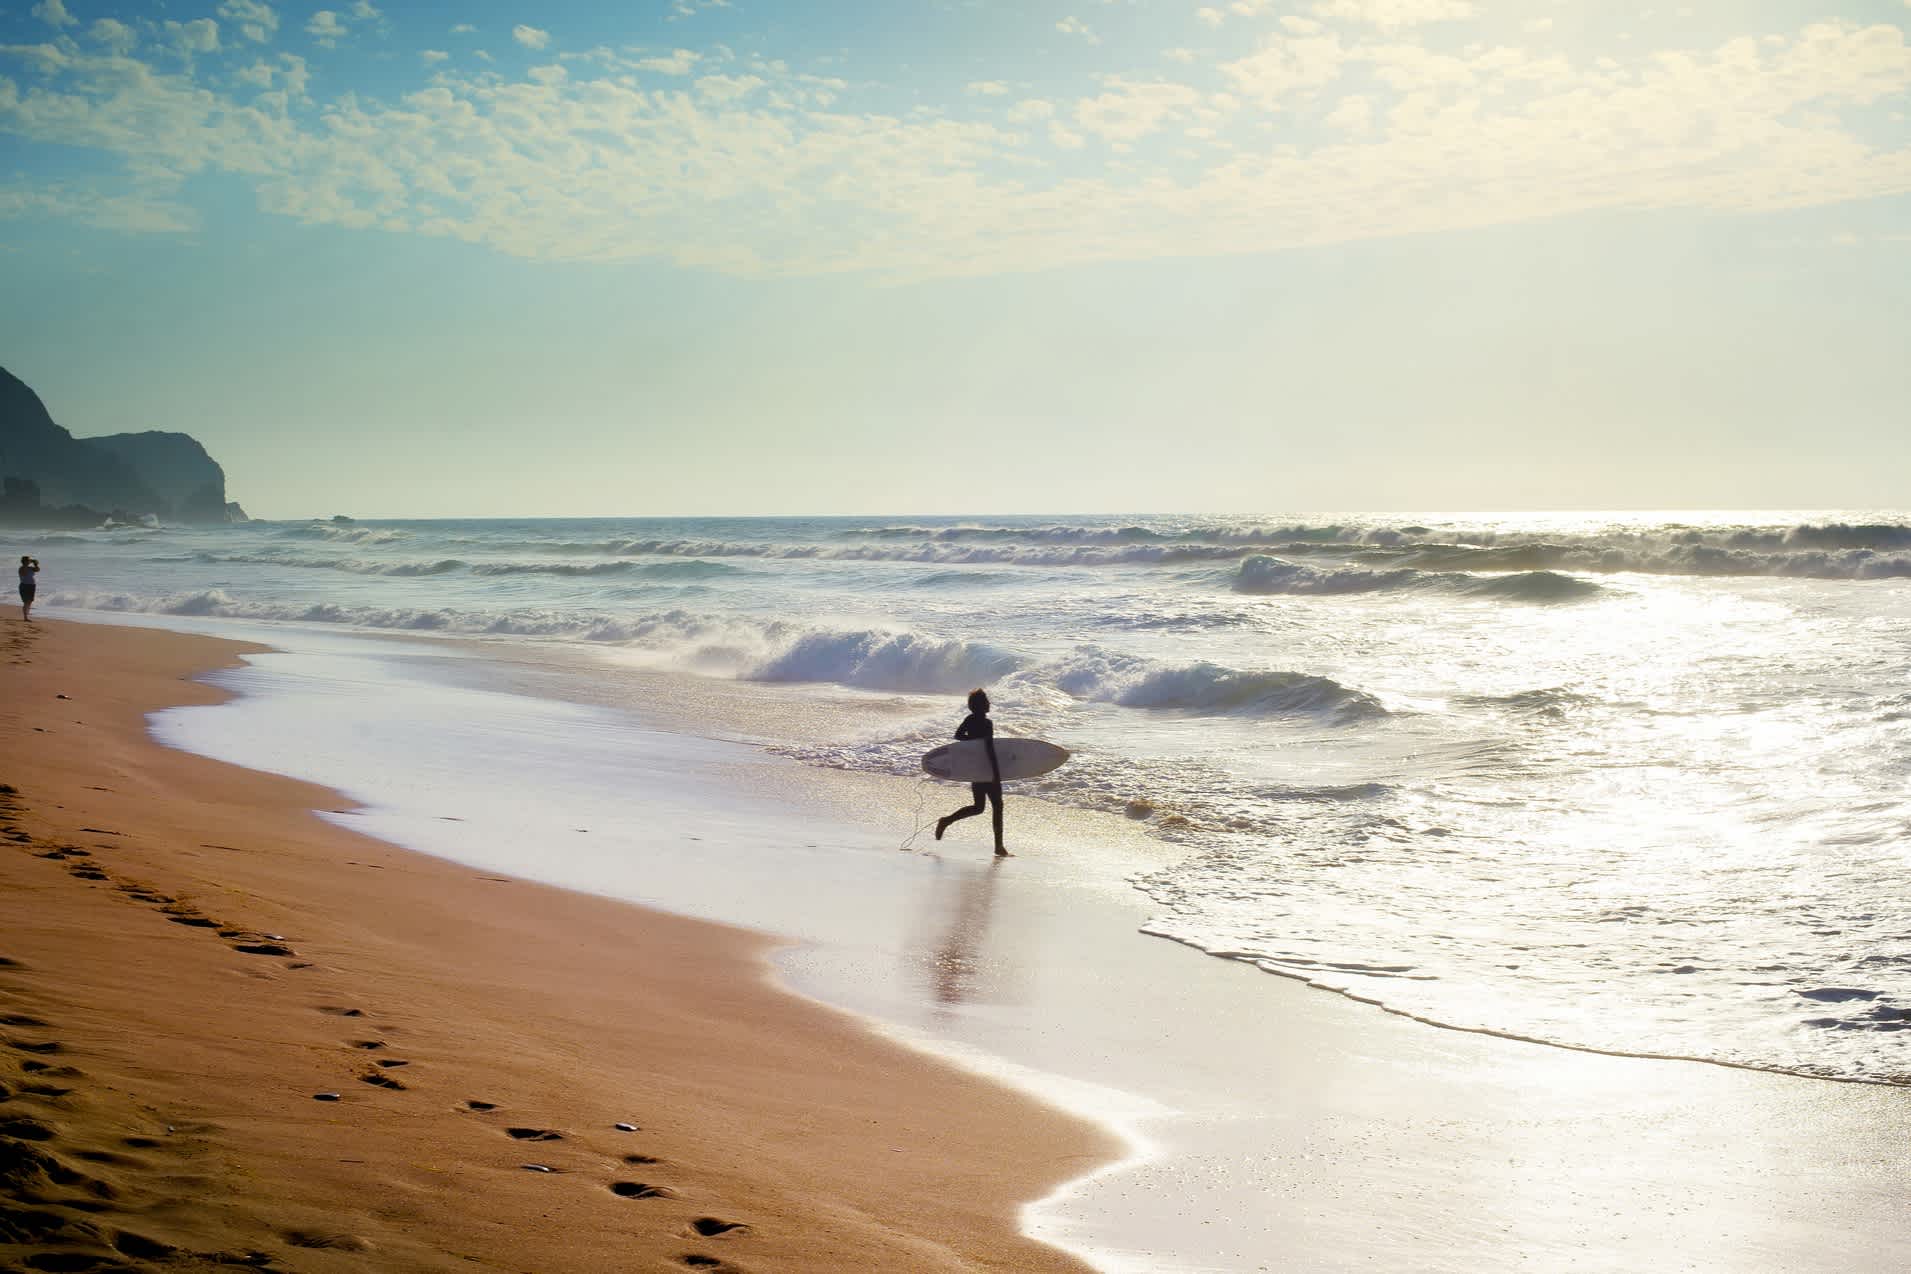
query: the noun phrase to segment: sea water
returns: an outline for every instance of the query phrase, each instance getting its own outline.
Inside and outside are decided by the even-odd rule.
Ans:
[[[1845,1079],[1911,1083],[1911,564],[1911,519],[1900,513],[1812,511],[1756,514],[425,521],[258,523],[226,528],[128,528],[22,537],[41,560],[47,606],[457,637],[513,686],[565,701],[645,703],[679,728],[769,749],[809,765],[903,775],[960,720],[962,693],[987,685],[1001,733],[1049,737],[1075,752],[1069,766],[1022,789],[1058,804],[1119,813],[1175,849],[1156,866],[1129,867],[1152,933],[1431,1021],[1581,1048],[1715,1061]]]

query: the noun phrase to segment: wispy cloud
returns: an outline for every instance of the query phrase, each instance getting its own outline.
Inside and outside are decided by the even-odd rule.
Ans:
[[[689,75],[701,59],[700,55],[692,51],[679,48],[667,55],[643,57],[635,60],[635,66],[640,69],[673,76]]]
[[[1072,94],[1056,83],[1020,100],[982,79],[910,113],[860,87],[722,50],[621,53],[606,50],[516,76],[462,72],[436,58],[415,90],[384,101],[361,90],[311,102],[303,62],[284,59],[202,74],[186,60],[119,56],[122,36],[0,48],[0,59],[27,69],[31,86],[0,75],[0,135],[115,155],[126,175],[97,200],[142,195],[148,208],[177,208],[175,184],[199,173],[227,173],[250,183],[263,210],[307,222],[455,238],[531,259],[589,261],[661,260],[749,275],[870,271],[901,278],[1036,269],[1074,262],[1236,252],[1517,222],[1602,209],[1694,208],[1743,213],[1911,192],[1911,149],[1871,139],[1853,112],[1881,109],[1911,89],[1911,49],[1895,26],[1822,21],[1787,34],[1614,59],[1484,45],[1440,50],[1338,20],[1334,26],[1267,24],[1250,50],[1161,73],[1105,73]]]
[[[254,43],[265,43],[273,37],[279,25],[278,15],[269,5],[257,0],[223,0],[217,10],[219,16],[236,25],[243,36]]]
[[[137,33],[132,27],[115,19],[103,18],[95,21],[87,31],[87,38],[115,53],[123,55],[130,52],[138,43]]]
[[[546,30],[520,24],[513,27],[512,37],[515,42],[528,49],[541,50],[547,47],[551,40],[550,33]]]
[[[107,193],[76,187],[70,183],[35,183],[28,185],[0,185],[0,219],[44,218],[77,221],[92,227],[132,234],[167,234],[190,233],[200,227],[193,211],[161,192],[140,190]]]
[[[1100,37],[1080,18],[1070,15],[1054,23],[1054,29],[1062,33],[1082,38],[1091,44],[1100,44]]]
[[[78,20],[69,13],[61,0],[40,0],[31,7],[31,13],[47,24],[56,28],[64,28],[77,25]]]
[[[221,46],[218,27],[214,20],[201,18],[183,23],[169,20],[162,23],[167,42],[182,54],[187,56],[217,52]]]
[[[322,47],[330,48],[335,47],[338,41],[348,34],[349,27],[335,10],[320,10],[314,13],[305,28],[306,32],[314,37]]]
[[[1479,8],[1470,0],[1323,0],[1313,5],[1312,12],[1321,17],[1347,19],[1371,24],[1384,30],[1394,30],[1431,23],[1459,20],[1476,16]]]

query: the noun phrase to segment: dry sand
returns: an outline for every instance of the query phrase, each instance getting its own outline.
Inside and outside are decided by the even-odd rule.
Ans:
[[[157,631],[12,619],[0,632],[6,694],[0,706],[0,860],[0,1268],[366,1270],[1081,1270],[1077,1261],[1016,1232],[1018,1206],[1116,1152],[1106,1133],[867,1033],[857,1022],[769,985],[761,936],[481,873],[350,834],[310,813],[342,803],[327,790],[157,747],[144,730],[148,711],[221,697],[191,676],[234,661],[242,645]]]

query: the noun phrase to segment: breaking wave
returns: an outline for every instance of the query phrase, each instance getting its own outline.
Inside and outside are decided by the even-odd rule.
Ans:
[[[637,616],[532,608],[492,611],[250,601],[216,588],[163,596],[59,591],[48,604],[94,610],[339,625],[361,628],[458,635],[553,639],[625,646],[665,667],[747,681],[832,684],[861,689],[924,694],[951,694],[998,682],[1016,690],[1052,690],[1075,700],[1148,710],[1236,716],[1307,716],[1343,725],[1387,715],[1375,697],[1325,677],[1296,672],[1234,669],[1206,661],[1170,663],[1084,646],[1060,660],[1040,661],[986,642],[935,637],[903,628],[832,628],[786,621],[712,615],[677,609]]]
[[[1387,715],[1384,707],[1371,695],[1324,677],[1285,671],[1242,671],[1203,661],[1175,664],[1085,647],[1074,656],[1058,664],[1044,666],[1023,677],[1036,676],[1077,699],[1151,710],[1176,710],[1190,713],[1266,716],[1310,715],[1345,723]]]
[[[321,540],[340,543],[379,544],[395,542],[409,537],[406,531],[389,528],[311,524],[272,527],[272,534],[282,538]]]
[[[960,693],[1013,672],[1020,663],[1015,656],[982,643],[934,638],[911,632],[861,631],[842,632],[822,631],[798,635],[786,648],[747,671],[746,679],[773,682],[827,682],[860,688],[921,693]]]
[[[1761,576],[1857,580],[1911,578],[1911,526],[1888,522],[1831,521],[1782,527],[1661,525],[1656,527],[1612,526],[1577,533],[1375,522],[1263,523],[1164,520],[1163,525],[1040,524],[783,524],[794,535],[766,539],[764,523],[737,523],[739,534],[615,536],[465,534],[442,542],[491,554],[618,558],[769,559],[1097,569],[1243,562],[1257,556],[1334,560],[1337,568],[1372,572],[1642,574]],[[378,545],[431,534],[417,527],[277,525],[273,535],[343,544]],[[1290,591],[1360,592],[1401,586],[1350,575]],[[1516,596],[1531,588],[1554,600],[1577,590],[1556,584],[1512,586]]]
[[[1362,568],[1322,569],[1256,554],[1242,561],[1231,583],[1236,591],[1254,594],[1331,595],[1431,589],[1517,601],[1544,602],[1580,600],[1603,591],[1601,585],[1545,570],[1498,576],[1479,576],[1454,572],[1430,573],[1410,568],[1375,570]]]

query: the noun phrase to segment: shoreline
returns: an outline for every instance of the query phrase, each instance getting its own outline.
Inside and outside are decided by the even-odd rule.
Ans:
[[[6,909],[0,1121],[43,1241],[0,1254],[59,1251],[114,1259],[256,1253],[255,1268],[523,1268],[899,1269],[1085,1270],[1077,1259],[1016,1231],[1021,1209],[1118,1152],[1110,1134],[869,1030],[853,1016],[774,986],[767,957],[777,942],[759,934],[473,869],[361,836],[312,813],[341,806],[328,789],[166,748],[147,733],[147,712],[229,697],[194,679],[256,646],[145,629],[49,621],[8,625],[7,782],[9,852],[0,855]]]
[[[151,734],[175,749],[318,780],[309,820],[371,833],[389,865],[430,863],[499,889],[553,887],[626,916],[633,901],[661,920],[696,916],[759,943],[780,991],[936,1061],[1112,1130],[1099,1160],[1056,1172],[1056,1189],[1019,1209],[1023,1230],[1111,1274],[1346,1269],[1351,1263],[1463,1274],[1541,1267],[1610,1270],[1676,1268],[1730,1274],[1749,1268],[1884,1274],[1911,1261],[1899,1183],[1911,1169],[1911,1105],[1900,1088],[1799,1083],[1807,1077],[1595,1054],[1430,1026],[1256,967],[1137,937],[1148,912],[1125,876],[1159,849],[1124,820],[1022,801],[1015,821],[1031,852],[1006,870],[965,843],[901,855],[886,828],[906,825],[923,789],[883,775],[827,770],[648,723],[637,705],[584,708],[538,697],[539,682],[498,692],[498,670],[483,656],[447,659],[437,645],[256,629],[272,648],[189,692],[224,705],[159,713]],[[766,1268],[729,1244],[703,1253],[739,1270]],[[347,791],[360,803],[349,813],[323,813],[326,792]]]

